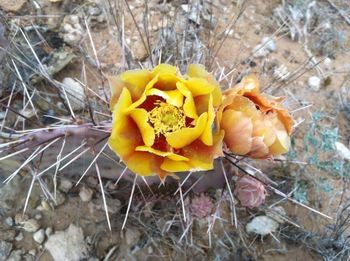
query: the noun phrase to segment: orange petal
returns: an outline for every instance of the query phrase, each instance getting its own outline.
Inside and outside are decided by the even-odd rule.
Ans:
[[[252,101],[247,98],[243,96],[238,95],[234,95],[232,100],[230,104],[225,108],[243,112],[246,116],[252,117],[256,117],[259,113],[259,112],[255,105]]]
[[[167,142],[171,147],[176,148],[183,148],[183,147],[188,145],[200,137],[205,129],[208,117],[208,113],[204,113],[196,120],[196,124],[195,127],[191,128],[184,128],[174,132],[166,134],[166,138]]]
[[[154,143],[155,137],[155,133],[153,128],[152,128],[148,122],[148,114],[146,110],[142,109],[135,109],[130,112],[130,117],[134,120],[138,127],[143,139],[145,145],[151,147]]]
[[[240,112],[232,110],[225,110],[223,113],[221,123],[221,127],[225,132],[225,136],[224,140],[229,149],[234,153],[239,155],[243,155],[247,154],[250,150],[252,145],[252,139],[253,125],[251,119]]]
[[[263,137],[254,137],[252,141],[252,146],[250,151],[248,155],[253,158],[263,158],[269,155],[269,149],[264,142]]]
[[[280,155],[288,152],[288,151],[290,147],[290,137],[287,132],[282,122],[278,120],[275,124],[276,141],[269,147],[269,153],[274,156]]]
[[[256,117],[252,119],[253,123],[253,136],[256,137],[262,137],[265,144],[268,146],[272,145],[275,141],[276,139],[276,135],[274,129],[274,121],[273,121],[271,116],[266,115],[266,116],[261,115],[258,117]]]

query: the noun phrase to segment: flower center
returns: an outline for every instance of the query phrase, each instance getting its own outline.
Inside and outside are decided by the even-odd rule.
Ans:
[[[150,121],[153,125],[156,135],[164,134],[176,131],[184,127],[185,127],[186,119],[183,110],[172,105],[163,102],[159,102],[155,108],[148,112]]]

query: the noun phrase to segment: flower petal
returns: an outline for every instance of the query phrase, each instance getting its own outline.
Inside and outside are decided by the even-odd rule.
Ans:
[[[208,117],[208,113],[204,113],[196,120],[196,124],[195,127],[191,128],[184,128],[174,132],[166,134],[166,139],[169,145],[174,148],[183,148],[183,147],[188,145],[198,138],[200,137],[204,130],[207,122]]]
[[[168,158],[174,161],[186,161],[190,160],[188,158],[174,153],[161,151],[150,147],[144,146],[139,146],[134,150],[139,151],[149,152],[158,156],[159,156],[163,157]]]
[[[192,166],[187,163],[188,162],[180,161],[175,161],[171,159],[167,158],[165,158],[161,166],[159,167],[163,170],[169,172],[179,172],[190,171],[192,167]]]
[[[269,147],[269,153],[274,156],[280,155],[285,153],[288,152],[288,151],[290,147],[290,137],[287,132],[282,122],[278,120],[275,124],[276,141]]]
[[[144,89],[144,91],[138,100],[137,100],[129,106],[126,110],[126,112],[129,112],[141,105],[146,99],[147,97],[146,92],[151,89],[152,89],[155,84],[158,80],[158,76],[156,76],[153,78],[147,83]]]
[[[155,138],[155,134],[154,130],[150,125],[148,122],[148,114],[146,110],[142,109],[135,109],[130,112],[130,117],[134,120],[138,127],[142,136],[144,142],[146,146],[152,146],[154,143]]]
[[[201,95],[204,95],[212,93],[215,87],[215,86],[211,84],[206,80],[202,78],[199,78],[193,77],[186,80],[184,82],[186,86],[190,91],[191,92],[193,97]]]
[[[212,91],[213,99],[213,103],[214,107],[217,107],[221,104],[222,100],[222,95],[220,86],[213,76],[211,75],[213,74],[208,73],[203,65],[199,64],[190,64],[188,67],[187,71],[187,75],[191,77],[194,77],[203,78],[209,82],[210,84],[214,86],[213,93]]]
[[[165,63],[161,64],[160,64],[155,67],[152,71],[152,73],[154,76],[158,74],[168,73],[169,74],[176,74],[177,72],[177,68],[171,65],[167,64],[163,64]]]
[[[204,144],[209,146],[213,145],[213,140],[212,129],[214,121],[215,115],[213,104],[213,98],[211,94],[209,99],[208,106],[208,117],[206,125],[204,130],[200,138],[200,139]]]
[[[178,81],[176,85],[178,90],[186,97],[185,100],[183,107],[184,112],[186,116],[193,119],[197,119],[198,117],[194,101],[192,94],[184,84]]]
[[[109,84],[111,92],[110,105],[110,110],[112,111],[114,106],[117,102],[119,98],[125,84],[122,81],[118,75],[118,77],[112,76],[108,76],[110,77],[107,77]]]
[[[152,77],[151,73],[147,70],[132,70],[124,72],[120,75],[121,82],[122,81],[125,85],[125,87],[127,87],[131,94],[132,100],[136,100],[140,98],[145,89],[145,88],[150,81],[151,81]]]
[[[142,176],[150,176],[156,174],[160,176],[161,178],[169,174],[164,171],[165,170],[160,169],[160,167],[163,161],[163,158],[151,153],[134,151],[134,152],[124,159],[123,159],[128,168],[135,173]]]
[[[264,138],[262,137],[254,137],[252,141],[252,144],[251,149],[248,155],[253,158],[257,158],[256,159],[265,157],[269,154],[269,150],[268,146],[264,143]]]
[[[131,104],[131,96],[129,90],[125,87],[122,92],[118,101],[114,107],[113,112],[112,132],[108,142],[110,147],[114,151],[122,158],[128,155],[134,151],[135,147],[142,144],[142,137],[134,121],[129,118],[124,112],[127,107]]]
[[[221,123],[221,127],[225,132],[225,137],[224,139],[226,144],[232,152],[239,155],[243,155],[247,154],[250,150],[252,145],[252,140],[253,124],[250,117],[245,116],[242,112],[231,110],[225,110],[223,113]]]
[[[164,91],[157,89],[153,88],[147,91],[147,95],[156,95],[161,97],[165,99],[167,103],[177,107],[181,107],[183,104],[184,97],[182,93],[178,90],[174,90]]]

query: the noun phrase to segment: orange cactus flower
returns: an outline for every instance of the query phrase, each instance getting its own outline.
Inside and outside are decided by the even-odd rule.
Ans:
[[[217,126],[225,131],[225,136],[224,141],[230,151],[238,155],[245,155],[254,158],[265,158],[280,155],[287,152],[290,146],[290,135],[292,131],[293,121],[291,115],[280,103],[283,99],[262,94],[259,88],[259,81],[253,74],[242,79],[242,81],[234,87],[225,92],[225,97],[223,103],[220,107],[217,116]]]
[[[115,152],[131,171],[141,176],[158,175],[162,180],[168,175],[172,175],[176,172],[189,171],[209,170],[213,168],[213,159],[222,155],[222,147],[223,131],[212,129],[215,117],[215,111],[221,103],[222,98],[220,87],[211,75],[206,71],[202,65],[190,65],[185,76],[180,75],[175,67],[167,64],[160,64],[152,70],[133,70],[125,72],[116,77],[109,77],[111,92],[110,108],[113,113],[112,130],[109,140],[109,146]]]

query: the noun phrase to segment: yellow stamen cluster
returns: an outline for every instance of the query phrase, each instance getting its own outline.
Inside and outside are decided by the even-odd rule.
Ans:
[[[162,102],[160,102],[157,107],[156,107],[148,113],[149,115],[149,120],[153,125],[156,136],[157,135],[170,133],[176,131],[185,127],[185,122],[186,118],[182,109],[172,105]]]

